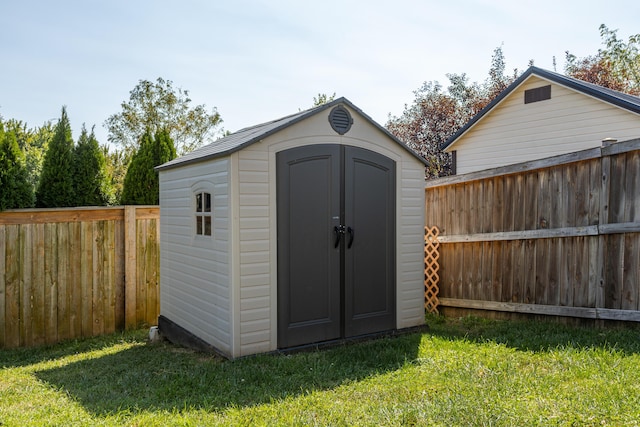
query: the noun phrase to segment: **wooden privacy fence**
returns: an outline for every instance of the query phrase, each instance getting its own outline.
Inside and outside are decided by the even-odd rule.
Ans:
[[[452,307],[600,319],[640,321],[640,139],[617,143],[603,143],[602,147],[536,161],[431,181],[426,184],[426,225],[439,227],[440,263],[439,303],[441,307]]]
[[[10,348],[49,344],[68,339],[93,336],[146,324],[156,324],[159,310],[159,208],[155,206],[128,206],[124,207],[91,208],[34,209],[0,212],[0,348]]]

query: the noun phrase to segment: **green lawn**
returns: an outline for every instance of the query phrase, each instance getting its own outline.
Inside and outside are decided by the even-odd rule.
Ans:
[[[441,425],[544,426],[555,425],[632,426],[640,424],[640,328],[602,330],[573,328],[545,322],[502,322],[468,318],[452,320],[428,316],[429,331],[306,353],[250,357],[232,362],[165,344],[147,344],[144,330],[39,349],[0,351],[0,426],[54,425],[59,426],[77,425],[191,426],[208,425]]]

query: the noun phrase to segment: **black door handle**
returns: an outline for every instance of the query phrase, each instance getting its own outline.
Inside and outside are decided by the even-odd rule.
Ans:
[[[348,231],[350,237],[349,239],[348,248],[349,250],[352,246],[354,239],[355,235],[355,231],[351,226],[347,227],[347,233]]]
[[[342,234],[344,234],[344,225],[334,226],[334,231],[335,235],[336,235],[334,244],[334,248],[336,248],[339,246]]]

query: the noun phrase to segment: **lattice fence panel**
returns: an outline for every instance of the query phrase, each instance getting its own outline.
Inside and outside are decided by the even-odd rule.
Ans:
[[[439,267],[438,258],[439,260],[439,240],[438,242],[439,229],[435,226],[433,227],[425,227],[425,277],[424,281],[425,285],[425,307],[428,312],[433,313],[438,313],[438,308],[439,302],[438,298],[439,286],[439,277],[438,273]]]

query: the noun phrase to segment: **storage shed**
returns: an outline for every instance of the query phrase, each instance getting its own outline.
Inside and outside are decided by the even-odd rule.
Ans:
[[[210,348],[230,358],[402,329],[420,325],[424,322],[423,272],[424,186],[424,161],[344,97],[326,104],[266,123],[244,129],[158,167],[160,178],[161,299],[159,325],[161,333],[172,341]]]

